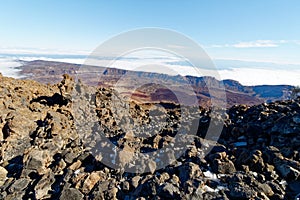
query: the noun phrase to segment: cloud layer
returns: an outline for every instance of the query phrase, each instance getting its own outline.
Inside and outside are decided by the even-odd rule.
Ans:
[[[92,60],[93,64],[100,66],[106,66],[123,69],[130,70],[164,73],[175,75],[179,74],[183,75],[204,76],[213,76],[220,80],[223,79],[231,79],[236,80],[245,85],[264,85],[262,84],[273,85],[283,84],[292,85],[300,85],[300,67],[294,67],[287,69],[282,68],[266,67],[268,63],[263,63],[265,64],[258,67],[244,67],[237,61],[231,61],[231,63],[237,62],[237,65],[230,68],[229,66],[222,67],[222,62],[217,62],[218,71],[191,67],[183,62],[179,62],[174,58],[162,58],[164,57],[157,58],[145,57],[141,59],[122,59],[114,61],[110,59]],[[40,57],[26,57],[0,57],[0,71],[3,75],[18,78],[19,69],[14,68],[22,64],[16,60],[20,59],[25,61],[38,60],[59,61],[80,64],[85,63],[85,59],[79,58],[50,58],[46,56]],[[171,64],[170,60],[175,63]]]

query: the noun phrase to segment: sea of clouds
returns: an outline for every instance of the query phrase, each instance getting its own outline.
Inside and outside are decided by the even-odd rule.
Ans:
[[[244,85],[279,85],[279,84],[299,86],[300,84],[300,66],[295,65],[291,65],[268,63],[248,62],[244,61],[226,60],[214,60],[217,70],[191,66],[188,62],[179,57],[167,55],[154,55],[149,56],[134,54],[116,59],[107,57],[97,58],[89,58],[88,60],[86,55],[48,55],[44,54],[40,55],[12,54],[0,54],[0,71],[3,75],[16,78],[22,78],[19,74],[20,69],[18,68],[23,65],[23,61],[43,60],[82,64],[89,64],[99,66],[111,67],[129,70],[154,72],[163,73],[174,75],[180,74],[181,75],[204,76],[213,76],[220,80],[229,79],[237,80]]]

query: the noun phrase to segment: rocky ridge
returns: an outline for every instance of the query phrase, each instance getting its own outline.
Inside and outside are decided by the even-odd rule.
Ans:
[[[129,112],[134,122],[124,122],[129,126],[122,129],[118,125],[123,118],[113,118],[112,89],[104,88],[93,90],[82,85],[75,85],[72,77],[65,75],[60,83],[53,85],[46,85],[27,80],[17,80],[0,76],[0,127],[2,131],[0,135],[0,199],[165,199],[295,199],[300,192],[300,164],[299,160],[300,136],[300,99],[276,102],[254,106],[240,105],[234,106],[227,110],[223,117],[213,116],[210,110],[199,108],[181,108],[172,103],[148,104],[129,103]],[[176,134],[176,129],[184,109],[190,113],[190,118],[182,119],[183,124],[199,118],[199,128],[183,155],[166,167],[158,169],[159,162],[138,163],[141,168],[148,169],[146,173],[130,173],[122,171],[122,167],[134,167],[136,152],[157,151],[171,143]],[[98,144],[106,145],[91,133],[91,124],[84,124],[80,129],[76,128],[77,114],[87,120],[96,118],[100,130],[113,144],[128,151],[115,159],[124,166],[113,168],[100,161],[114,152],[98,152],[97,156],[89,151]],[[217,144],[205,138],[207,128],[212,118],[220,118],[219,122],[224,124],[224,128]],[[140,123],[155,126],[160,124],[151,124],[151,116],[155,118],[166,117],[167,122],[161,131],[147,132],[146,126],[135,125]],[[74,110],[74,105],[82,105],[80,101],[75,104],[72,93],[74,91],[84,91],[87,95],[83,98],[93,100],[87,107],[79,107]],[[80,112],[88,108],[94,109],[94,117]],[[170,148],[169,155],[174,157],[177,153]],[[142,137],[135,136],[135,132],[147,134]],[[205,150],[212,148],[209,154],[204,154]]]
[[[250,86],[245,86],[234,80],[227,80],[219,81],[212,77],[207,76],[203,77],[189,76],[173,76],[165,74],[139,71],[135,71],[113,68],[99,67],[59,62],[38,60],[28,62],[23,61],[24,64],[20,67],[20,75],[26,79],[36,80],[38,82],[55,84],[59,82],[63,74],[68,74],[78,76],[87,83],[87,82],[100,85],[116,85],[117,82],[121,80],[124,92],[130,92],[133,86],[142,85],[148,82],[153,83],[159,83],[163,80],[163,86],[175,86],[179,84],[183,85],[187,83],[193,88],[194,92],[195,93],[191,94],[186,90],[176,87],[177,90],[187,96],[192,95],[196,95],[202,107],[209,107],[212,92],[208,90],[213,90],[217,94],[225,91],[218,91],[221,90],[225,89],[228,107],[238,104],[256,105],[261,103],[287,99],[291,94],[291,90],[295,87],[287,85],[272,85]],[[155,86],[146,88],[142,87],[130,96],[135,98],[137,100],[150,102],[154,102],[158,100],[166,100],[170,101],[173,98],[171,92],[159,84]],[[79,73],[85,73],[91,71],[87,77]]]

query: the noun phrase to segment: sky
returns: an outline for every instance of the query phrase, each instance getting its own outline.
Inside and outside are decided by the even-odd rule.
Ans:
[[[76,1],[66,0],[62,1],[56,0],[45,0],[41,1],[31,0],[0,0],[0,53],[24,53],[49,52],[69,54],[88,54],[104,41],[120,33],[134,29],[146,27],[154,27],[170,29],[182,33],[201,45],[211,58],[218,60],[235,60],[253,62],[265,62],[286,65],[300,66],[300,0],[253,0],[249,1],[231,0],[224,1],[218,0],[191,0],[187,1],[181,0],[154,0],[148,1],[144,0],[110,1],[93,0],[87,1],[80,0]],[[272,68],[277,65],[270,65]]]

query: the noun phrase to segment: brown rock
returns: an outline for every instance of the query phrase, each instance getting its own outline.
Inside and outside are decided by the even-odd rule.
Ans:
[[[110,190],[109,190],[107,195],[109,199],[116,200],[117,198],[118,188],[116,187],[114,187]]]
[[[269,185],[265,183],[266,184],[260,184],[259,182],[258,187],[264,194],[265,194],[269,197],[273,196],[274,194],[273,190],[272,189]]]
[[[140,176],[136,176],[132,178],[131,183],[134,188],[136,188],[138,186],[139,182],[139,180],[142,178]]]
[[[70,101],[72,98],[72,93],[74,88],[75,82],[74,83],[74,78],[67,74],[64,74],[63,76],[63,80],[61,82],[58,86],[59,90],[60,88],[60,93],[63,97],[66,100]]]
[[[0,185],[1,187],[4,183],[7,177],[8,172],[7,171],[6,169],[0,166]]]
[[[212,169],[215,173],[228,174],[236,172],[235,166],[234,165],[232,161],[230,160],[223,160],[215,159],[212,164]]]
[[[92,172],[87,178],[84,182],[83,185],[82,191],[87,194],[88,193],[92,190],[95,185],[100,179],[101,177],[98,172]]]
[[[37,184],[34,189],[35,191],[35,195],[37,199],[44,199],[52,197],[50,192],[52,189],[52,185],[55,181],[54,174],[51,172],[42,177],[42,178]]]
[[[70,166],[69,165],[69,169],[73,170],[74,171],[80,168],[80,167],[82,163],[80,160],[78,160],[75,162]]]
[[[160,183],[164,183],[165,182],[169,179],[170,179],[170,177],[168,173],[165,172],[161,174],[159,179]]]

